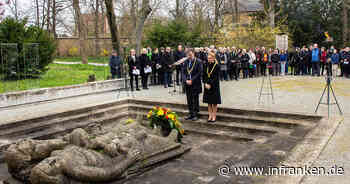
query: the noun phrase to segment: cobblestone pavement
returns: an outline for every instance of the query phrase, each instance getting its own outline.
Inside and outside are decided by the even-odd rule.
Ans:
[[[274,103],[270,96],[266,95],[261,97],[261,103],[258,105],[258,96],[263,78],[248,79],[237,81],[226,81],[221,83],[222,106],[228,107],[248,109],[255,109],[271,111],[293,112],[300,113],[313,114],[325,86],[325,79],[322,77],[302,77],[287,76],[283,77],[271,77],[274,95]],[[335,184],[348,183],[350,180],[350,162],[350,133],[349,135],[350,127],[350,79],[337,78],[333,83],[336,95],[344,113],[344,120],[326,146],[316,162],[313,166],[330,168],[333,166],[343,167],[346,173],[342,176],[310,176],[305,178],[303,183],[308,184]],[[69,110],[98,104],[116,100],[118,92],[111,92],[107,93],[71,98],[36,104],[14,107],[6,109],[0,109],[0,115],[1,123],[5,123],[17,119],[24,119],[56,113]],[[134,92],[135,98],[179,102],[185,102],[185,96],[178,93],[174,94],[170,94],[174,88],[164,88],[160,86],[151,86],[149,91]],[[319,111],[319,115],[327,115],[327,106],[321,105]],[[338,115],[336,106],[331,106],[331,115]],[[120,97],[122,99],[128,97],[124,91]],[[268,92],[268,86],[266,85],[263,91]]]

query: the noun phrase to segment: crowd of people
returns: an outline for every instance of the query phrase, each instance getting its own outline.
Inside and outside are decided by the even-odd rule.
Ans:
[[[323,47],[319,49],[317,43],[308,47],[296,48],[295,51],[289,52],[288,50],[270,49],[263,47],[259,47],[247,49],[224,47],[215,48],[214,46],[206,47],[194,48],[195,57],[204,62],[208,62],[208,53],[212,50],[215,54],[216,59],[219,63],[220,71],[220,81],[236,80],[263,76],[269,74],[274,76],[293,75],[310,75],[314,76],[329,75],[344,77],[350,77],[350,48],[348,47],[338,50],[332,46],[327,49]],[[166,88],[181,84],[181,65],[171,66],[176,62],[186,57],[186,51],[190,48],[183,48],[180,44],[176,50],[169,47],[151,50],[150,47],[142,49],[141,54],[136,57],[136,51],[132,49],[127,59],[132,91],[136,86],[136,90],[140,90],[138,77],[141,77],[142,89],[148,89],[148,83],[155,85],[162,85]],[[110,62],[112,77],[121,77],[121,60],[117,55],[115,51]],[[132,73],[134,69],[138,69],[136,73]],[[175,71],[175,77],[172,76]]]
[[[319,49],[318,44],[313,44],[308,47],[296,48],[294,52],[288,52],[288,50],[270,49],[263,47],[257,47],[254,49],[246,49],[212,46],[204,48],[183,48],[180,44],[175,52],[169,47],[157,49],[143,48],[139,56],[136,55],[136,51],[132,49],[126,59],[130,81],[131,90],[134,91],[134,82],[137,91],[141,90],[139,87],[139,77],[141,77],[141,85],[144,90],[149,89],[147,84],[158,85],[162,85],[166,88],[176,85],[182,85],[187,97],[187,102],[189,110],[189,115],[185,120],[198,120],[199,106],[199,95],[204,89],[203,102],[208,104],[208,109],[209,115],[208,122],[216,122],[217,105],[221,104],[220,85],[220,81],[236,80],[269,75],[275,76],[294,75],[303,75],[322,76],[320,75],[350,77],[350,47],[343,48],[339,51],[332,46],[328,49],[323,47]],[[110,60],[112,77],[121,77],[122,60],[114,51]]]

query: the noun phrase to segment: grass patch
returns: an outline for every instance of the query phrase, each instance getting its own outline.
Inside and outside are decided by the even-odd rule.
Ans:
[[[88,57],[88,62],[91,63],[105,63],[103,64],[109,63],[109,56],[105,56],[107,57]],[[82,61],[81,57],[58,57],[54,59],[56,60],[54,61],[67,62],[80,62]]]
[[[44,88],[64,86],[86,83],[89,75],[95,74],[97,80],[99,81],[106,80],[110,74],[109,67],[78,64],[74,65],[50,64],[49,69],[47,73],[43,75],[38,79],[29,79],[14,81],[1,81],[0,86],[0,93],[15,91],[19,91],[40,88]]]

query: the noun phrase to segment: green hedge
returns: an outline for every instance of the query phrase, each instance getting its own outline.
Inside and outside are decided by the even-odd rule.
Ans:
[[[48,32],[38,27],[30,25],[29,27],[27,24],[27,20],[16,20],[12,18],[5,18],[0,24],[0,43],[2,44],[1,48],[2,52],[0,52],[1,59],[0,70],[0,74],[3,79],[10,80],[17,80],[27,78],[38,78],[47,71],[47,66],[54,61],[53,55],[56,49],[56,44],[53,38],[49,34]],[[8,47],[5,45],[3,45],[7,43],[14,43],[18,46],[12,46]],[[32,43],[39,44],[36,46]]]

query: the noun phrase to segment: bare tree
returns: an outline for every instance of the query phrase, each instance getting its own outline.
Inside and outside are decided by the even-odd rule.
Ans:
[[[140,10],[138,14],[138,18],[136,30],[136,51],[138,55],[140,52],[142,40],[143,32],[144,25],[147,18],[152,11],[152,9],[150,5],[150,0],[142,0],[142,5]]]
[[[278,0],[261,0],[263,5],[264,5],[264,11],[265,15],[269,18],[269,23],[270,27],[275,27],[275,17],[279,15],[282,11],[282,8],[280,8],[280,9],[276,11],[276,5],[278,1]],[[283,0],[280,0],[281,1]]]
[[[16,20],[19,20],[19,12],[18,8],[19,8],[18,0],[9,0],[9,8],[11,12],[14,16]]]
[[[107,17],[111,34],[113,45],[113,49],[120,53],[120,42],[118,34],[118,28],[116,22],[116,18],[114,10],[114,5],[113,0],[104,0],[106,8]]]
[[[73,6],[76,18],[76,21],[78,29],[79,34],[80,48],[80,53],[82,58],[82,62],[83,64],[87,64],[88,63],[87,52],[87,31],[83,21],[83,17],[81,16],[81,12],[80,7],[79,0],[73,0]]]

